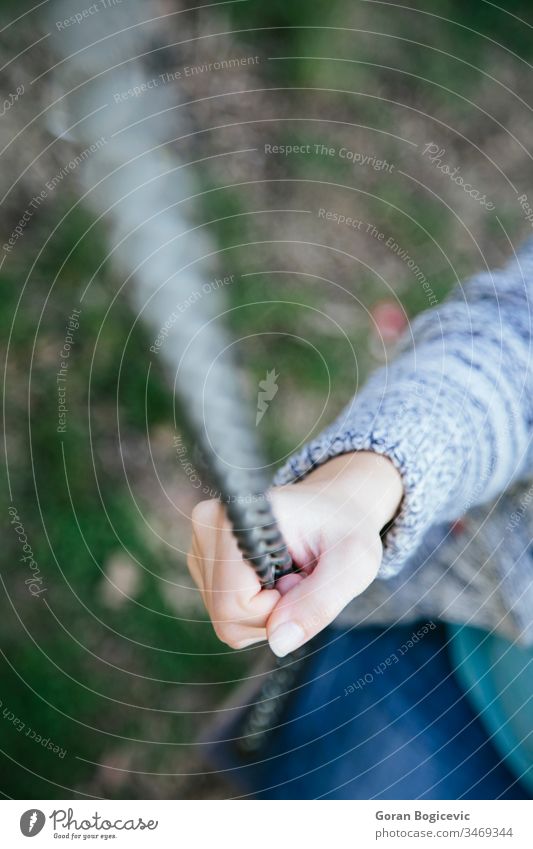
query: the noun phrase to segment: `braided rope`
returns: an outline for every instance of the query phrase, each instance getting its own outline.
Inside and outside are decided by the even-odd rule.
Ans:
[[[64,121],[71,127],[69,138],[84,145],[102,137],[107,141],[85,162],[77,177],[92,209],[105,220],[108,243],[115,265],[128,285],[129,295],[141,318],[157,337],[179,299],[185,300],[195,289],[200,291],[206,277],[197,261],[216,253],[207,235],[200,231],[177,243],[180,232],[188,233],[189,225],[178,203],[195,195],[196,187],[173,153],[161,148],[161,141],[176,131],[169,118],[173,104],[163,86],[155,91],[148,107],[146,99],[131,97],[125,102],[114,102],[114,92],[127,90],[147,75],[140,58],[157,25],[151,22],[124,30],[120,16],[114,21],[112,8],[107,15],[90,17],[83,27],[73,27],[52,40],[59,60],[56,72],[57,87],[66,94],[60,99],[63,113],[55,116],[57,127]],[[231,523],[240,551],[256,572],[262,587],[271,588],[282,575],[292,571],[292,561],[276,522],[267,493],[266,466],[250,416],[250,406],[237,381],[237,368],[224,330],[217,318],[225,310],[222,292],[214,291],[174,324],[157,356],[176,377],[175,385],[185,415]],[[280,711],[280,695],[288,687],[290,662],[279,663],[275,678],[269,679],[257,705],[249,712],[244,729],[245,748],[255,751]],[[127,11],[132,21],[142,21],[145,14],[141,0],[130,0]],[[56,16],[63,7],[67,17],[68,2],[52,4]],[[106,36],[115,30],[118,36],[110,41]],[[204,391],[208,374],[212,388]],[[102,66],[113,68],[102,75]],[[150,58],[157,61],[157,51]]]

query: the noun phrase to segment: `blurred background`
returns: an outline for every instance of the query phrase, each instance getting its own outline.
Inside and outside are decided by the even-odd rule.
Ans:
[[[226,798],[230,793],[221,776],[207,772],[196,739],[216,710],[253,668],[264,649],[232,651],[217,641],[185,567],[191,509],[209,490],[183,432],[183,416],[160,358],[150,353],[154,335],[135,319],[135,310],[108,256],[106,224],[82,198],[84,161],[70,168],[77,142],[59,130],[48,107],[58,96],[52,30],[64,36],[86,24],[90,4],[70,3],[82,19],[58,28],[59,15],[4,1],[1,24],[0,219],[1,343],[4,356],[4,530],[0,555],[3,599],[0,623],[0,789],[6,797]],[[210,279],[222,280],[231,332],[238,338],[255,408],[258,383],[274,368],[278,392],[257,427],[273,467],[332,419],[372,369],[385,361],[410,317],[442,300],[453,285],[474,271],[501,264],[532,230],[533,178],[531,163],[533,16],[528,0],[508,0],[505,10],[492,3],[436,0],[432,4],[335,0],[325,3],[247,0],[206,5],[158,0],[144,4],[146,18],[157,22],[161,41],[147,46],[146,81],[160,74],[149,53],[164,53],[166,98],[170,98],[168,150],[190,173],[197,192],[181,213],[188,226],[205,230],[216,254]],[[58,433],[58,381],[65,341],[69,346],[66,388],[68,426]],[[149,87],[136,96],[151,107]],[[82,314],[73,313],[84,290]]]

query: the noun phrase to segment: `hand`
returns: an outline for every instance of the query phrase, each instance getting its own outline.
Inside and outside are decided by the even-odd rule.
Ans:
[[[300,574],[287,575],[278,582],[275,589],[263,590],[251,566],[243,560],[226,519],[223,506],[216,500],[198,503],[193,512],[193,539],[188,564],[219,638],[233,648],[242,648],[267,639],[273,652],[282,657],[304,643],[332,622],[349,602],[366,589],[376,576],[382,557],[380,529],[395,516],[402,497],[402,482],[399,474],[388,458],[371,452],[354,452],[327,461],[299,483],[273,489],[270,494],[273,510],[294,562],[301,570]]]

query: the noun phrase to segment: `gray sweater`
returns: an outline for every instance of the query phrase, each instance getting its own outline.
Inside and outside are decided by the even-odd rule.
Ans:
[[[377,371],[333,423],[289,460],[276,476],[276,484],[294,482],[331,457],[354,450],[372,450],[387,455],[401,473],[405,493],[398,515],[384,536],[384,555],[378,579],[345,610],[338,622],[351,624],[404,622],[422,617],[482,627],[525,645],[533,645],[533,376],[531,303],[533,294],[533,239],[502,270],[479,273],[463,285],[459,285],[442,305],[418,316],[404,338],[396,360]]]

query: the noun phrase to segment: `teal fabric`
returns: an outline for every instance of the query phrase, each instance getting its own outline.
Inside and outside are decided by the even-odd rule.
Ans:
[[[457,677],[489,734],[493,743],[513,773],[533,793],[533,651],[523,649],[495,635],[468,626],[449,626],[450,641],[449,648]]]

